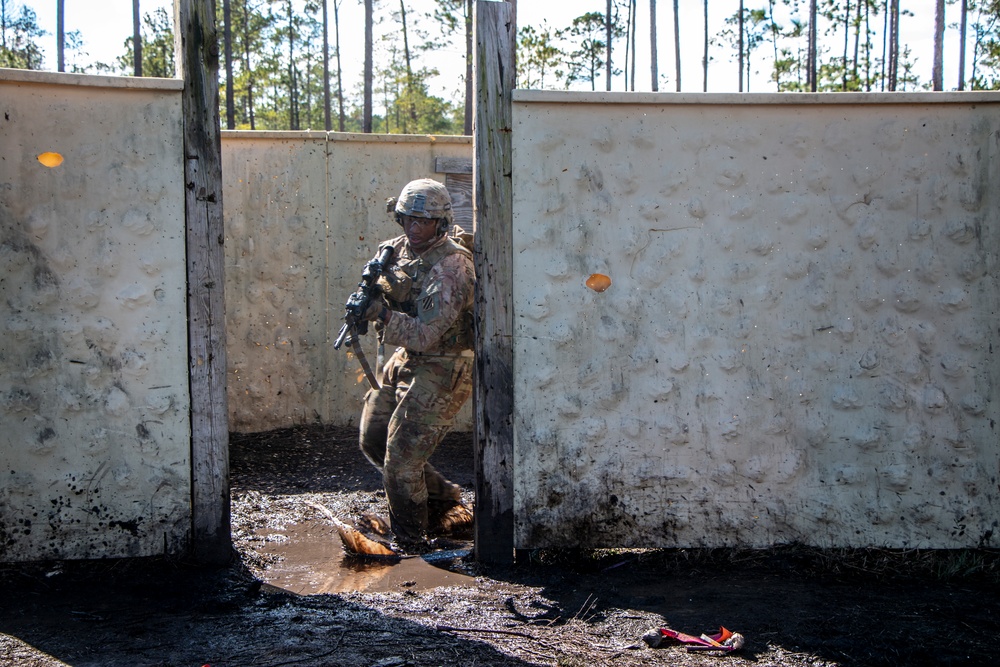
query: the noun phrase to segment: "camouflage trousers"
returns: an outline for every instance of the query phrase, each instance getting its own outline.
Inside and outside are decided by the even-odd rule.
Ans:
[[[421,539],[428,531],[429,515],[453,506],[461,500],[460,487],[446,479],[428,461],[452,425],[454,418],[471,394],[473,361],[471,356],[450,356],[418,355],[399,347],[385,364],[381,390],[371,389],[366,395],[360,425],[360,446],[367,459],[381,471],[388,501],[391,526],[398,540],[409,541]]]

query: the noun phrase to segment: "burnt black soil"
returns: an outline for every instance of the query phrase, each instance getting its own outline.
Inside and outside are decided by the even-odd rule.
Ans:
[[[1000,617],[1000,556],[995,551],[971,550],[949,552],[866,550],[820,551],[792,545],[768,550],[525,551],[516,566],[498,569],[463,560],[450,565],[475,578],[472,585],[419,591],[404,583],[391,592],[297,595],[261,583],[274,560],[265,547],[267,529],[324,519],[318,507],[350,519],[366,511],[385,512],[378,474],[360,455],[354,430],[310,427],[231,438],[234,559],[227,568],[202,568],[178,559],[111,560],[0,565],[0,664],[26,666],[318,666],[409,667],[465,665],[548,665],[596,667],[606,665],[770,665],[794,667],[833,665],[994,665]],[[746,636],[745,649],[722,657],[687,652],[677,644],[651,649],[639,639],[650,628],[669,627],[696,635],[717,630],[721,624]],[[468,436],[450,435],[433,460],[444,473],[472,493],[472,453]]]

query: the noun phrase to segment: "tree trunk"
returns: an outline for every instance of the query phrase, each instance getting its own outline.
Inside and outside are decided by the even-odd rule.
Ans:
[[[606,7],[606,61],[605,65],[606,73],[606,91],[611,91],[612,63],[612,8],[613,0],[607,0]]]
[[[64,50],[65,44],[64,17],[64,0],[57,0],[56,39],[57,37],[57,72],[65,72],[65,67]]]
[[[226,82],[226,123],[227,129],[231,130],[235,129],[235,113],[234,90],[232,55],[231,7],[230,0],[223,0],[224,36]]]
[[[294,52],[295,46],[295,34],[293,8],[291,0],[288,0],[287,4],[288,26],[288,40],[289,44],[288,51],[289,62],[288,67],[289,89],[289,129],[294,130],[300,130],[299,115],[298,94],[297,77]]]
[[[303,86],[298,94],[300,100],[303,92],[305,96],[305,125],[307,129],[313,128],[313,90],[314,86],[313,79],[313,53],[307,49],[304,54],[305,56],[305,79]],[[302,107],[301,102],[297,103],[297,112],[301,128],[301,111]],[[298,70],[296,75],[298,78]]]
[[[406,12],[404,0],[400,0],[400,10],[406,71],[406,91],[408,102],[408,113],[410,120],[414,123],[414,128],[409,128],[404,125],[404,134],[408,130],[415,131],[417,118],[416,109],[413,96],[413,76],[410,51],[408,43],[408,34],[407,27]]]
[[[329,56],[329,46],[328,29],[329,25],[328,14],[328,0],[322,0],[323,49],[323,84],[324,116],[324,127],[327,132],[332,130]]]
[[[472,18],[473,12],[473,0],[466,0],[465,18],[466,34],[466,66],[465,89],[465,103],[464,124],[463,131],[465,135],[471,136],[473,131],[473,120],[474,116],[473,101],[473,22]]]
[[[344,101],[342,85],[342,72],[341,49],[339,37],[339,8],[340,0],[334,0],[334,12],[335,36],[337,59],[337,81],[338,115],[338,127],[340,132],[345,132],[345,116]]]
[[[637,16],[637,7],[636,0],[631,0],[630,9],[630,23],[631,45],[631,55],[632,57],[630,73],[630,90],[635,91],[636,62],[636,53],[637,49],[636,42]]]
[[[769,14],[772,42],[774,62],[776,91],[781,93],[781,86],[780,75],[777,68],[779,55],[777,42],[778,32],[776,23],[774,17],[774,0],[769,0]]]
[[[628,0],[628,13],[625,20],[625,71],[623,72],[625,75],[625,90],[628,90],[628,80],[629,68],[628,70],[629,57],[632,52],[630,47],[632,46],[632,0]]]
[[[860,42],[860,27],[862,22],[861,5],[864,0],[860,0],[856,4],[856,16],[854,36],[855,36],[853,53],[852,70],[852,76],[856,86],[860,89],[858,78],[858,69]]]
[[[739,6],[738,27],[739,31],[738,46],[738,60],[739,80],[738,91],[743,93],[744,85],[743,79],[744,63],[744,1],[740,0]]]
[[[932,77],[932,87],[934,91],[943,91],[943,44],[945,25],[945,0],[936,0],[935,16],[933,56]]]
[[[960,42],[959,55],[959,65],[958,90],[961,91],[965,90],[965,65],[966,51],[967,25],[968,0],[961,0]]]
[[[885,0],[882,39],[881,79],[880,90],[884,92],[887,88],[888,76],[888,45],[890,41],[889,33],[890,29],[890,4],[891,0]]]
[[[848,59],[849,45],[850,23],[850,11],[851,9],[850,0],[847,0],[847,5],[845,10],[844,23],[845,34],[844,37],[844,47],[842,61],[842,91],[847,91],[848,87]]]
[[[247,87],[247,109],[251,130],[256,129],[255,124],[254,76],[250,61],[250,50],[249,17],[250,9],[246,0],[244,0],[242,5],[243,11],[243,49],[244,47],[243,59],[245,70],[248,74]]]
[[[872,70],[871,72],[873,46],[871,38],[871,0],[864,2],[865,10],[865,16],[864,21],[866,38],[865,43],[866,58],[865,69],[865,88],[866,92],[872,92]]]
[[[675,73],[676,79],[675,92],[681,92],[682,86],[681,52],[680,43],[680,32],[679,9],[679,4],[678,0],[674,0],[673,4],[674,20],[675,63]]]
[[[974,30],[974,37],[973,55],[972,59],[969,79],[971,88],[974,90],[977,88],[976,83],[980,51],[984,36],[983,32],[977,24]]]
[[[365,40],[363,111],[363,118],[362,125],[364,133],[372,133],[372,117],[373,57],[373,0],[364,0],[365,12]]]
[[[811,92],[817,92],[818,88],[817,75],[817,20],[818,16],[817,7],[817,0],[810,0],[808,38],[809,44],[807,58],[807,78]]]
[[[132,0],[133,12],[133,62],[134,76],[139,77],[143,76],[142,67],[142,53],[141,24],[140,5],[139,0]]]
[[[656,0],[650,0],[650,32],[651,76],[651,89],[654,93],[658,91],[658,66],[656,14]]]
[[[890,0],[890,4],[889,19],[890,23],[889,38],[889,91],[893,92],[897,90],[898,77],[899,35],[899,0]]]
[[[709,59],[709,45],[710,41],[709,36],[709,26],[708,21],[709,17],[708,0],[704,0],[703,6],[704,8],[704,33],[703,56],[703,92],[707,92],[708,67]]]

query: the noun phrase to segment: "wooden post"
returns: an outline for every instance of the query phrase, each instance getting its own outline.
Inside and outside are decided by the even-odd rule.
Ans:
[[[475,43],[474,74],[475,90],[473,223],[475,232],[476,308],[476,378],[474,390],[474,440],[476,473],[475,552],[478,561],[509,565],[514,559],[513,527],[513,433],[512,186],[511,162],[512,92],[515,84],[514,57],[514,26],[512,8],[509,3],[478,0],[474,10]]]
[[[223,224],[218,71],[219,67],[219,47],[214,0],[175,0],[175,45],[178,76],[184,80],[183,102],[184,167],[188,298],[189,366],[191,405],[192,521],[192,555],[197,561],[207,564],[225,564],[231,559],[229,464],[228,455],[228,412],[226,390],[227,363],[225,338]]]

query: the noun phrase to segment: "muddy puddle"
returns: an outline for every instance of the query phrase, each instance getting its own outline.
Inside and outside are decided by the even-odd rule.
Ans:
[[[407,557],[395,562],[363,560],[347,556],[335,528],[317,522],[298,525],[290,525],[280,530],[267,530],[260,534],[267,539],[261,549],[262,555],[277,559],[262,576],[266,585],[299,595],[310,595],[361,591],[372,592],[424,591],[439,587],[474,586],[476,579],[460,572],[465,565],[465,557],[471,553],[472,543],[468,542],[468,548],[431,553],[421,557]]]

